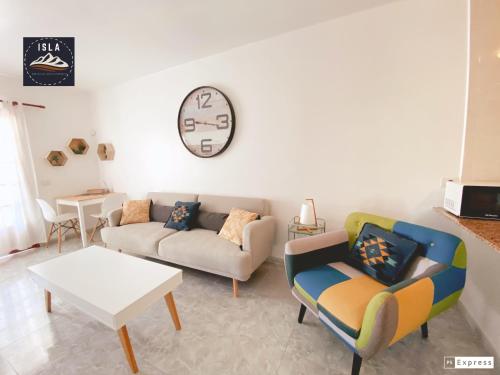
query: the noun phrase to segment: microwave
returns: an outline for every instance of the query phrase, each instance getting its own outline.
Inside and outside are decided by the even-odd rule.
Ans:
[[[444,202],[444,208],[455,215],[461,217],[500,220],[500,182],[473,182],[469,183],[454,181],[447,181],[446,184]]]

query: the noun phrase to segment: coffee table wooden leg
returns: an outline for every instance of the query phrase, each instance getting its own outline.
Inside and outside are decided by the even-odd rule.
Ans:
[[[45,301],[46,311],[50,313],[51,313],[51,292],[47,290],[44,291],[45,297]]]
[[[181,330],[181,326],[179,318],[177,312],[173,296],[171,292],[170,292],[164,296],[165,300],[175,326],[176,330]]]
[[[125,354],[126,358],[133,373],[137,373],[138,372],[138,368],[133,351],[126,326],[125,325],[119,329],[118,332],[119,337]]]

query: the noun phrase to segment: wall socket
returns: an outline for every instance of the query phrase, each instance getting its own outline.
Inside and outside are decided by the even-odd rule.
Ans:
[[[446,177],[441,177],[440,183],[440,187],[443,188],[447,187],[446,186],[446,183],[451,180],[455,180],[458,178]]]

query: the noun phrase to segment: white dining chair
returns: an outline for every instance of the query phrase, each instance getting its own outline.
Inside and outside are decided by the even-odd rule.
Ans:
[[[96,214],[91,214],[91,216],[97,219],[97,221],[94,227],[90,237],[90,242],[92,242],[96,231],[106,226],[108,222],[107,216],[109,212],[113,211],[113,210],[121,208],[124,201],[125,201],[126,195],[124,194],[111,194],[105,198],[101,206],[101,212]]]
[[[47,241],[46,246],[48,247],[51,238],[53,234],[57,231],[58,246],[58,252],[61,253],[61,246],[62,238],[68,230],[73,229],[78,237],[79,232],[78,227],[78,213],[67,213],[58,215],[51,205],[43,199],[36,199],[37,202],[41,209],[43,217],[47,222],[52,223],[47,237]]]

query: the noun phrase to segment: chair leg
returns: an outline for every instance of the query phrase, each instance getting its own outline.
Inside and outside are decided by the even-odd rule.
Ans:
[[[93,242],[93,238],[97,229],[101,224],[101,219],[98,219],[96,223],[95,224],[90,236],[89,242]]]
[[[362,357],[360,357],[357,353],[353,353],[353,357],[352,370],[351,375],[359,375],[362,362]]]
[[[306,306],[302,304],[301,304],[298,317],[298,323],[302,324],[306,310]]]
[[[46,245],[47,249],[49,247],[49,243],[51,238],[54,231],[54,223],[51,223],[51,224],[48,236],[47,237],[47,241]]]
[[[76,227],[76,220],[70,220],[73,231],[74,231],[77,238],[79,237],[79,233]]]
[[[421,330],[422,338],[427,339],[428,337],[428,327],[427,322],[422,325],[421,326]]]
[[[61,253],[61,249],[62,235],[62,226],[59,222],[57,230],[58,238],[58,252]]]

